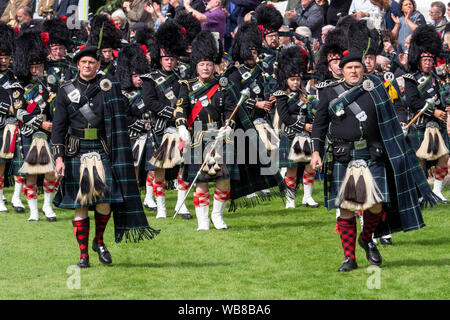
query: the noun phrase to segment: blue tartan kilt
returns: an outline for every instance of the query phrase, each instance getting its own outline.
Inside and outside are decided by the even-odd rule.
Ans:
[[[425,133],[426,128],[424,127],[425,128],[416,129],[416,137],[418,142],[417,149],[415,149],[415,150],[419,149],[424,139]],[[450,150],[450,141],[449,137],[445,128],[442,128],[439,130],[441,134],[445,144],[448,150]]]
[[[97,152],[101,155],[102,163],[104,168],[105,176],[106,191],[104,197],[84,206],[87,207],[92,207],[97,204],[102,203],[119,203],[124,202],[120,188],[113,176],[111,162],[109,156],[105,153],[102,145],[99,140],[80,140],[80,145],[78,155],[71,157],[64,157],[65,171],[65,175],[61,182],[53,202],[56,207],[66,209],[73,209],[82,207],[76,199],[79,190],[80,182],[80,177],[81,155],[90,152]]]
[[[150,159],[152,158],[153,154],[158,147],[162,142],[163,134],[159,135],[152,135],[154,136],[156,145],[154,146],[151,138],[150,137],[150,132],[147,137],[146,144],[146,151],[145,156],[143,160],[145,161],[145,170],[148,171],[153,171],[158,168],[156,167],[151,164],[150,163]]]
[[[222,147],[222,153],[223,165],[221,165],[221,175],[211,176],[206,173],[201,172],[196,182],[210,182],[227,179],[236,180],[240,179],[238,164],[237,166],[234,155],[234,148],[232,144],[227,143],[223,140]],[[204,151],[207,144],[204,140],[202,143],[202,148],[190,148],[190,163],[184,163],[182,170],[182,179],[187,182],[192,183],[204,160],[201,152],[205,153]],[[230,157],[233,158],[233,164],[227,164],[226,159]],[[193,150],[198,150],[196,149],[201,150],[200,155]]]
[[[293,162],[293,161],[288,159],[292,143],[294,139],[289,138],[283,134],[282,133],[280,138],[279,153],[279,168],[285,167],[289,168],[293,167],[297,167],[304,166],[304,163],[297,162]]]
[[[20,149],[19,143],[19,139],[16,139],[16,144],[15,149],[14,156],[12,160],[12,163],[9,174],[11,175],[24,177],[27,176],[19,172],[19,171],[23,165],[25,159],[30,149],[32,142],[32,134],[28,136],[21,135],[21,147]],[[51,144],[50,139],[47,139],[48,143],[51,151]],[[19,150],[22,148],[22,151]]]
[[[384,199],[381,203],[389,203],[390,199],[387,176],[386,175],[386,170],[384,162],[370,159],[370,155],[368,149],[356,150],[352,149],[350,153],[352,160],[361,159],[365,160],[368,163],[369,169]],[[338,208],[335,203],[345,176],[348,163],[341,163],[337,161],[332,161],[332,177],[327,204],[327,209],[330,210]],[[326,180],[325,187],[327,184]]]

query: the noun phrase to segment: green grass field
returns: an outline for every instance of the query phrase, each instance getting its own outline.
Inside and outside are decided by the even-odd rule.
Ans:
[[[357,247],[358,269],[346,274],[337,273],[343,259],[339,235],[334,233],[335,213],[326,211],[322,205],[319,209],[298,208],[286,210],[281,199],[263,203],[257,207],[224,214],[229,230],[214,230],[196,232],[197,221],[171,217],[177,192],[169,189],[167,196],[168,218],[155,220],[155,212],[146,211],[150,225],[162,231],[154,240],[140,243],[114,243],[112,218],[105,234],[105,241],[113,257],[113,265],[107,266],[101,265],[95,252],[90,249],[91,268],[81,270],[73,267],[78,262],[79,251],[72,229],[73,211],[57,210],[58,222],[48,223],[42,213],[40,222],[27,222],[28,214],[8,213],[0,213],[0,299],[108,299],[229,300],[240,299],[249,300],[358,299],[450,299],[449,277],[450,265],[450,205],[441,205],[424,211],[425,228],[418,231],[393,234],[393,246],[379,246],[384,261],[380,269],[369,268],[363,249]],[[323,204],[322,192],[316,191],[315,198]],[[95,229],[92,217],[90,239],[93,239]],[[194,213],[191,196],[187,206]],[[12,189],[6,189],[7,199],[11,198]],[[450,187],[443,193],[450,199]],[[321,190],[320,183],[316,183],[315,190]],[[38,205],[42,207],[42,194]],[[302,203],[299,195],[296,204]]]

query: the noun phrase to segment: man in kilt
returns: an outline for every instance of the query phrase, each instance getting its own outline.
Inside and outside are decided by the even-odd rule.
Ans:
[[[264,69],[260,63],[257,63],[259,54],[262,48],[261,43],[262,36],[257,24],[254,22],[245,22],[239,27],[232,44],[232,59],[239,64],[229,69],[228,72],[230,74],[228,78],[233,90],[237,103],[241,91],[248,87],[250,91],[250,96],[244,103],[242,107],[248,115],[249,119],[252,123],[252,127],[256,129],[259,137],[267,150],[274,153],[278,149],[279,139],[272,125],[272,121],[271,112],[276,98],[272,95],[266,95],[267,82],[265,82]],[[262,196],[270,195],[269,189],[261,192]],[[252,194],[248,197],[256,196],[256,194]],[[245,162],[248,163],[248,158]]]
[[[402,129],[394,111],[391,100],[379,78],[372,75],[364,76],[363,54],[360,48],[350,49],[343,52],[343,57],[340,63],[345,81],[341,83],[323,90],[318,109],[314,120],[312,133],[313,151],[311,162],[311,167],[321,167],[325,144],[328,145],[324,168],[325,178],[324,185],[325,203],[328,209],[341,208],[337,223],[345,258],[339,272],[347,272],[357,268],[355,256],[356,230],[355,211],[363,211],[364,224],[357,243],[366,251],[366,257],[372,265],[381,265],[382,258],[372,238],[374,231],[376,237],[401,230],[408,231],[424,227],[419,200],[419,196],[431,204],[436,203],[436,199],[428,185],[417,163],[415,156],[408,148]],[[355,43],[367,43],[364,33],[360,38],[355,34]]]
[[[53,115],[50,104],[52,98],[44,74],[46,58],[49,50],[46,46],[46,36],[34,27],[24,32],[17,40],[14,61],[14,73],[21,81],[24,88],[24,95],[25,103],[15,110],[15,114],[20,123],[20,144],[15,153],[15,160],[13,166],[13,174],[25,176],[26,180],[23,190],[28,202],[30,212],[29,221],[39,221],[39,215],[37,196],[37,181],[38,175],[44,175],[43,185],[44,193],[44,203],[42,209],[48,221],[56,221],[56,216],[52,207],[52,200],[59,183],[54,174],[54,165],[51,157],[49,140],[52,129],[52,121]]]
[[[439,197],[442,202],[447,203],[448,201],[442,193],[444,183],[444,179],[448,173],[448,164],[450,145],[449,138],[446,129],[447,116],[445,99],[443,99],[440,80],[435,72],[436,60],[440,54],[442,49],[442,42],[434,27],[427,25],[420,25],[413,33],[411,39],[408,57],[409,73],[403,75],[405,82],[405,94],[406,102],[414,114],[418,114],[427,103],[430,107],[419,117],[415,123],[419,146],[416,153],[421,162],[425,170],[427,161],[430,166],[435,164],[435,179],[433,188],[433,192]]]
[[[99,14],[92,20],[90,33],[88,43],[95,46],[100,42],[101,56],[101,66],[99,72],[105,75],[115,75],[117,62],[116,63],[115,56],[116,51],[121,45],[121,41],[120,30],[117,29],[112,21],[105,15]]]
[[[132,146],[133,157],[138,185],[140,185],[140,172],[145,172],[145,146],[147,138],[150,115],[143,101],[141,89],[143,81],[140,76],[149,72],[150,67],[143,50],[138,44],[130,44],[123,47],[119,53],[116,76],[121,80],[122,92],[129,102],[128,106],[127,119],[130,138]],[[147,179],[145,174],[143,180]]]
[[[15,76],[10,68],[15,46],[16,32],[9,26],[2,22],[0,25],[0,36],[3,40],[0,44],[0,137],[1,141],[0,148],[0,212],[6,212],[7,209],[3,200],[5,199],[3,192],[5,180],[6,166],[10,162],[14,155],[17,139],[20,135],[17,121],[14,115],[14,110],[24,105],[23,88]],[[11,201],[13,209],[17,212],[24,212],[24,208],[20,196],[23,183],[23,177],[19,176],[14,176],[15,180],[14,193]]]
[[[311,97],[308,97],[302,86],[302,79],[303,56],[298,47],[294,46],[282,50],[279,56],[278,63],[278,73],[277,78],[279,82],[279,90],[275,92],[277,112],[283,125],[281,132],[279,155],[279,167],[287,167],[287,171],[284,178],[287,186],[286,201],[286,208],[295,208],[295,197],[297,193],[297,180],[299,167],[304,166],[303,175],[304,195],[302,201],[302,206],[317,207],[320,205],[312,198],[314,179],[316,173],[314,168],[309,165],[311,158],[311,145],[310,134],[312,130],[313,114],[313,106],[317,101]]]
[[[234,108],[234,100],[231,90],[226,90],[224,83],[220,84],[215,74],[215,66],[221,63],[223,48],[218,34],[210,31],[201,31],[193,41],[191,58],[195,66],[198,76],[192,79],[180,81],[181,87],[179,97],[175,111],[176,125],[186,153],[184,161],[182,179],[193,184],[195,177],[199,174],[195,184],[194,199],[194,204],[198,225],[197,230],[209,230],[210,225],[209,218],[209,204],[210,200],[208,183],[215,182],[214,200],[211,218],[215,229],[228,229],[223,217],[227,201],[230,197],[230,179],[239,181],[239,173],[234,163],[226,164],[229,159],[229,144],[235,124],[234,119],[225,124],[225,120],[230,117]],[[216,144],[214,151],[209,152],[214,144]],[[202,166],[206,153],[206,165]],[[233,153],[230,157],[233,161]]]
[[[181,205],[180,214],[183,218],[190,219],[192,216],[182,201],[189,185],[183,181],[179,173],[182,158],[176,142],[179,138],[176,130],[174,113],[180,88],[180,76],[175,70],[178,57],[184,53],[185,49],[184,36],[180,26],[172,20],[168,21],[161,25],[155,35],[156,48],[152,49],[152,64],[155,70],[140,77],[143,81],[142,90],[142,95],[145,106],[151,111],[152,128],[150,130],[147,144],[146,171],[150,172],[146,184],[153,183],[153,192],[156,197],[157,211],[156,218],[166,218],[166,206],[165,201],[166,181],[178,178],[178,200],[175,208],[176,212]],[[154,170],[154,180],[149,182],[152,176]]]
[[[142,205],[135,175],[125,111],[128,102],[121,92],[120,81],[109,76],[104,76],[97,73],[100,67],[100,53],[97,47],[87,46],[79,50],[74,57],[80,73],[75,79],[65,82],[61,87],[57,96],[57,105],[52,132],[52,150],[56,162],[55,173],[63,179],[54,201],[55,205],[60,208],[76,210],[73,221],[74,233],[79,245],[80,253],[79,268],[90,267],[88,249],[89,243],[90,221],[88,210],[95,210],[95,235],[91,248],[97,252],[101,263],[110,264],[113,260],[102,238],[112,211],[114,215],[115,241],[119,243],[123,239],[136,241],[153,238],[159,232],[149,227]]]
[[[51,112],[53,113],[55,97],[58,91],[60,84],[75,77],[77,72],[77,68],[67,56],[67,50],[70,46],[70,32],[65,22],[61,19],[54,18],[49,20],[45,20],[43,24],[43,29],[48,35],[49,58],[46,62],[46,80],[51,92],[52,100],[51,99],[52,108]]]

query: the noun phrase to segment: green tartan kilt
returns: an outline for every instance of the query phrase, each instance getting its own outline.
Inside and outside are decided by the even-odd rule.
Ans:
[[[424,139],[425,133],[426,128],[424,127],[425,128],[416,129],[416,137],[418,141],[417,149],[414,150],[418,151],[416,150],[419,149]],[[441,134],[445,144],[448,150],[450,150],[450,141],[449,137],[445,128],[442,128],[439,130]]]
[[[365,160],[368,163],[369,169],[384,199],[381,203],[389,203],[390,199],[387,176],[386,175],[386,170],[384,162],[370,159],[370,155],[368,149],[356,150],[352,149],[350,153],[352,160],[361,159]],[[328,210],[330,210],[338,208],[335,203],[344,179],[348,163],[341,163],[337,161],[332,161],[332,179],[330,184],[329,197],[325,196],[325,201]],[[327,188],[328,183],[326,173],[324,187]]]
[[[223,140],[222,147],[222,153],[223,165],[221,165],[221,170],[222,174],[215,176],[211,176],[206,173],[201,172],[196,182],[211,182],[225,179],[238,180],[240,179],[239,170],[238,166],[234,160],[234,164],[227,164],[225,160],[229,157],[235,159],[234,154],[234,149],[232,144],[227,143]],[[202,148],[199,147],[190,149],[190,163],[184,163],[182,171],[182,179],[187,182],[192,183],[204,160],[204,159],[201,153],[204,152],[207,142],[203,141],[202,144]]]
[[[109,156],[105,153],[102,145],[99,140],[80,140],[79,152],[76,156],[70,157],[64,156],[65,171],[65,175],[61,182],[53,203],[56,207],[66,209],[73,209],[82,207],[76,199],[79,190],[80,182],[80,177],[81,155],[90,152],[97,152],[101,155],[102,163],[104,168],[105,176],[106,191],[104,197],[85,206],[91,207],[100,203],[120,203],[124,202],[120,188],[113,176],[111,162]]]
[[[285,167],[289,168],[293,167],[297,167],[304,166],[304,163],[298,162],[292,162],[294,161],[288,159],[292,144],[292,143],[294,139],[289,138],[283,134],[282,133],[280,138],[279,153],[279,168]]]

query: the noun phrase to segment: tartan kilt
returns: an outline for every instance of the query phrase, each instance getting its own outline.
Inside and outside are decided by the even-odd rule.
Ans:
[[[366,160],[370,171],[384,199],[381,203],[389,203],[390,199],[388,183],[385,166],[384,162],[370,159],[370,155],[368,149],[356,150],[352,149],[350,153],[352,160],[361,159]],[[325,196],[325,201],[328,210],[330,210],[338,208],[335,203],[345,176],[348,163],[341,163],[337,161],[332,161],[332,179],[330,183],[329,197]],[[326,188],[328,184],[326,173],[324,187]]]
[[[294,139],[289,138],[283,134],[280,135],[279,156],[279,168],[285,167],[289,168],[294,167],[304,166],[304,163],[298,162],[292,162],[294,161],[288,159],[292,144],[292,143]]]
[[[65,171],[65,175],[61,182],[53,203],[56,207],[66,209],[73,209],[82,207],[76,199],[79,190],[80,178],[81,155],[90,152],[98,152],[101,156],[103,167],[104,167],[106,191],[104,197],[86,205],[84,207],[88,206],[91,207],[100,203],[120,203],[124,202],[120,188],[112,174],[112,166],[109,156],[105,153],[102,145],[99,140],[80,140],[80,144],[78,154],[72,157],[64,156]]]
[[[222,141],[222,157],[224,166],[221,165],[222,176],[210,176],[206,173],[201,172],[196,182],[211,182],[225,179],[238,180],[240,179],[239,170],[238,166],[235,160],[233,164],[227,164],[226,159],[231,157],[231,158],[235,159],[234,154],[234,149],[232,144]],[[205,148],[209,142],[202,141],[202,147],[190,148],[190,155],[185,155],[183,157],[190,156],[190,163],[184,163],[182,169],[182,177],[183,181],[187,182],[192,183],[204,160],[202,154],[198,154],[193,150],[200,150],[204,153]]]
[[[424,127],[425,128],[416,129],[416,138],[418,142],[417,149],[415,149],[415,150],[419,149],[424,139],[425,132],[426,128]],[[441,133],[443,139],[448,150],[450,150],[450,141],[449,137],[445,128],[440,128],[439,132]]]
[[[32,142],[32,138],[32,134],[28,136],[21,135],[21,140],[22,152],[20,152],[19,139],[16,140],[16,144],[15,149],[14,156],[12,160],[12,163],[9,174],[11,175],[25,177],[26,175],[22,173],[19,173],[19,171],[23,165],[24,164],[24,160],[30,150],[30,149]],[[47,136],[47,141],[49,145],[50,151],[51,149],[51,142],[48,135]]]

